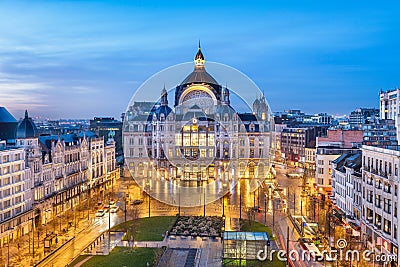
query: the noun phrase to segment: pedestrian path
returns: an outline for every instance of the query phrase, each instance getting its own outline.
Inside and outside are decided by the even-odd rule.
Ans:
[[[93,257],[94,256],[89,256],[87,257],[75,265],[74,266],[74,267],[78,267],[82,266],[82,265]]]
[[[121,241],[122,238],[124,234],[123,232],[110,232],[110,234],[106,233],[101,234],[100,236],[85,249],[83,254],[88,255],[108,255],[113,248],[117,246],[122,246],[121,242],[127,242],[125,241]]]

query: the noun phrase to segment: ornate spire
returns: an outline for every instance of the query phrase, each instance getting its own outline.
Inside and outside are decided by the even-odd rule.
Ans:
[[[201,50],[200,39],[199,41],[198,50],[196,55],[195,56],[194,60],[195,66],[196,68],[200,68],[204,67],[205,59],[203,54]]]
[[[168,104],[168,96],[167,91],[165,87],[165,83],[164,86],[161,92],[161,100],[160,102],[161,106],[167,106]]]
[[[161,93],[162,97],[164,94],[167,94],[167,91],[165,87],[165,82],[162,90]]]
[[[229,90],[227,84],[227,82],[225,88],[222,88],[221,96],[222,104],[228,105],[230,104],[229,93],[230,95]]]

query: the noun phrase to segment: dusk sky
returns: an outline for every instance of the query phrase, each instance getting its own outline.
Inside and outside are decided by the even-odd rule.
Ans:
[[[113,116],[118,118],[125,109],[133,93],[144,81],[155,73],[169,66],[192,60],[200,38],[206,60],[227,64],[245,73],[263,90],[273,111],[281,111],[285,109],[301,109],[308,113],[327,112],[333,114],[346,114],[359,107],[379,107],[379,89],[387,90],[400,86],[400,4],[396,1],[386,1],[379,4],[375,1],[281,1],[196,1],[101,1],[0,1],[0,106],[5,106],[17,119],[23,116],[23,110],[28,109],[31,116],[56,119],[63,118],[90,118],[94,116]]]

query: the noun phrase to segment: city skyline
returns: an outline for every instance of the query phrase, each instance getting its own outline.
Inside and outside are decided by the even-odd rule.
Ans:
[[[73,2],[59,2],[41,1],[33,5],[23,2],[1,2],[0,9],[8,11],[1,15],[0,70],[0,106],[6,106],[16,118],[23,117],[23,111],[28,108],[30,115],[53,119],[66,118],[90,118],[94,116],[112,116],[119,118],[120,113],[124,112],[134,91],[153,74],[169,66],[192,60],[199,38],[207,60],[227,64],[243,72],[251,78],[265,94],[273,112],[291,108],[303,110],[308,113],[327,112],[333,114],[347,114],[359,107],[378,107],[377,95],[381,89],[388,90],[398,86],[396,66],[400,59],[395,49],[398,41],[399,19],[395,14],[397,4],[378,6],[365,2],[360,6],[354,3],[323,4],[316,6],[309,3],[299,4],[290,1],[285,4],[240,3],[222,2],[217,3],[205,2],[200,7],[182,2],[155,3]]]

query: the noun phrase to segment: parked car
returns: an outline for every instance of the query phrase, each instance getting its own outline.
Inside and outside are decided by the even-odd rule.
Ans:
[[[132,204],[135,205],[139,205],[143,203],[143,200],[139,199],[137,199],[133,201]]]
[[[253,209],[253,211],[255,211],[259,213],[261,212],[261,207],[257,206],[255,206],[251,209]]]
[[[98,210],[95,215],[97,217],[103,217],[105,214],[105,210]]]

